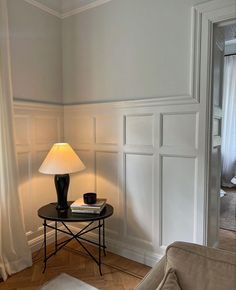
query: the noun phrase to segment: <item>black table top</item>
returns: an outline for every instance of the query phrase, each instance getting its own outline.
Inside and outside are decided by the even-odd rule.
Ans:
[[[51,203],[41,207],[38,211],[38,216],[43,219],[55,221],[72,222],[77,222],[92,221],[99,220],[107,218],[113,214],[113,207],[109,204],[107,204],[100,214],[89,214],[81,213],[83,214],[77,213],[72,213],[70,207],[66,210],[57,210],[56,207],[56,203]],[[72,202],[73,201],[71,201],[68,203],[69,207]]]

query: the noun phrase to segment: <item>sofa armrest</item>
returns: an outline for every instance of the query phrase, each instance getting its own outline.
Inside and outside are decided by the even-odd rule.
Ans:
[[[155,290],[158,286],[164,277],[165,267],[165,255],[148,273],[138,285],[135,289],[136,290]]]

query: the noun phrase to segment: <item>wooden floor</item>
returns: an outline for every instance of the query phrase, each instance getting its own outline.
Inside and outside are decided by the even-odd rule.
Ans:
[[[130,290],[135,288],[135,287],[150,269],[150,268],[146,266],[127,259],[111,253],[107,253],[107,256],[103,258],[103,264],[102,266],[103,276],[101,277],[97,266],[82,250],[76,243],[72,243],[64,249],[63,249],[48,261],[47,271],[42,275],[43,264],[42,266],[42,250],[34,255],[34,262],[32,267],[25,270],[12,276],[5,282],[0,283],[0,290],[34,290],[38,289],[40,285],[62,273],[66,273],[79,279],[101,290]],[[224,230],[220,230],[219,248],[230,251],[236,252],[236,232]],[[90,249],[95,252],[95,247]]]
[[[102,263],[102,268],[103,276],[100,276],[98,267],[93,260],[85,254],[79,246],[75,243],[71,243],[65,248],[64,248],[49,260],[46,272],[42,274],[43,267],[42,262],[42,253],[40,252],[36,258],[34,254],[34,262],[32,267],[25,270],[12,276],[5,282],[0,283],[0,290],[36,290],[41,285],[62,273],[66,273],[83,281],[101,290],[133,290],[136,286],[150,269],[150,267],[146,266],[130,260],[108,252],[106,257],[103,257]],[[96,248],[89,248],[94,252],[96,252]]]

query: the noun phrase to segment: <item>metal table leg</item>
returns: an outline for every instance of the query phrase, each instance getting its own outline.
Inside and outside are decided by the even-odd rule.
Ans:
[[[58,247],[57,240],[57,221],[55,221],[55,256],[57,252],[57,245]]]
[[[102,223],[103,231],[103,250],[104,256],[106,256],[106,252],[105,248],[106,250],[105,241],[105,221],[103,218],[103,225]]]
[[[99,271],[101,276],[102,276],[101,267],[101,222],[99,219]]]
[[[44,220],[44,224],[43,222],[44,230],[44,266],[43,273],[44,273],[46,269],[47,257],[47,251],[46,246],[47,248],[46,235],[46,228],[47,226],[45,218]]]

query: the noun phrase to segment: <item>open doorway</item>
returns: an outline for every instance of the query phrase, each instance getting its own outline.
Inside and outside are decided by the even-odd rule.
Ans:
[[[224,230],[219,234],[224,235],[230,235],[231,233],[224,231],[234,231],[236,234],[236,22],[224,26],[225,49],[224,50],[224,65],[223,88],[222,113],[223,119],[222,117],[221,150],[221,180],[220,203],[220,214],[219,223],[220,229]]]
[[[208,205],[208,223],[207,244],[210,246],[219,246],[219,240],[221,248],[223,234],[227,235],[220,227],[224,227],[227,231],[235,228],[236,217],[235,216],[235,196],[232,191],[236,171],[236,106],[236,64],[235,60],[236,46],[236,19],[227,22],[215,23],[213,27],[212,64],[211,102],[210,106],[211,110],[210,117],[211,115],[210,130],[211,134],[210,145],[210,167]],[[236,231],[233,237],[235,239]],[[225,226],[226,222],[229,225]]]

